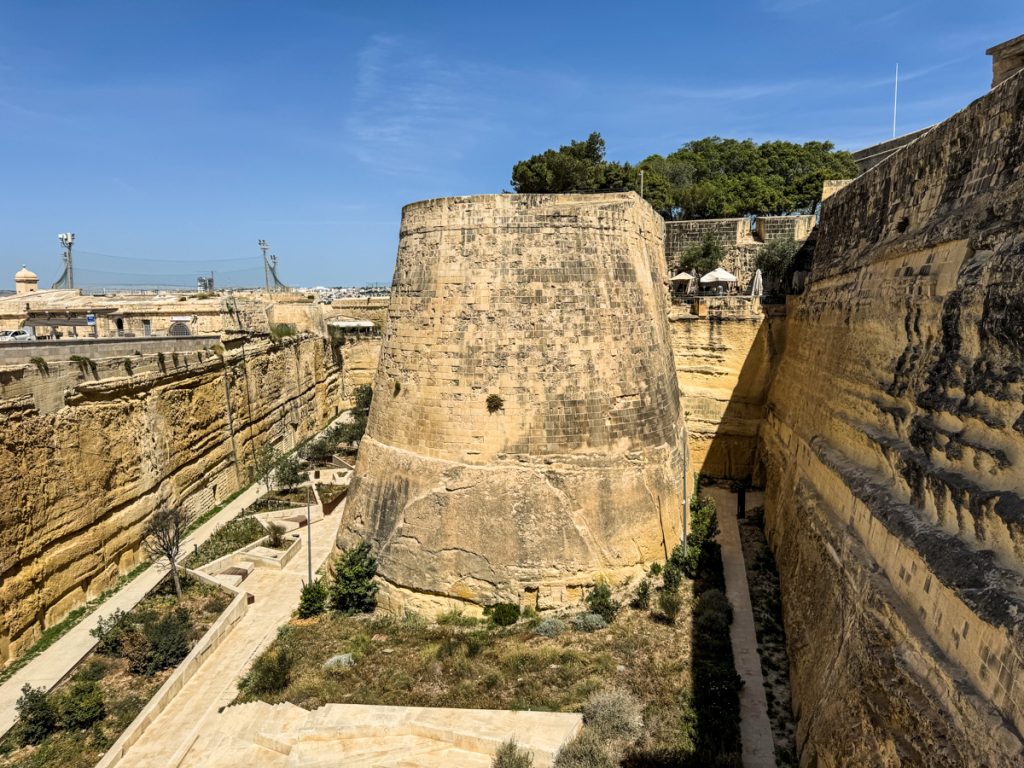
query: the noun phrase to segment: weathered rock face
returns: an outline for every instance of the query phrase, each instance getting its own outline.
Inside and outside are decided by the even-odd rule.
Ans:
[[[1024,79],[1018,75],[825,201],[811,286],[790,309],[784,353],[770,392],[768,418],[762,433],[767,485],[766,525],[779,562],[802,765],[1021,766],[1024,718],[1024,247]]]
[[[271,441],[286,449],[324,425],[341,407],[334,355],[325,339],[294,338],[275,346],[265,341],[229,344],[221,357],[212,351],[131,357],[131,376],[122,358],[96,362],[96,372],[83,373],[75,363],[51,363],[45,373],[32,366],[0,370],[0,466],[4,477],[0,493],[0,663],[19,654],[46,627],[61,620],[72,609],[103,591],[140,560],[140,535],[149,516],[159,505],[180,503],[204,512],[244,484],[253,447]]]
[[[368,537],[379,551],[384,600],[396,609],[436,610],[454,603],[486,604],[502,599],[544,606],[576,599],[594,576],[662,558],[678,540],[682,507],[681,414],[666,317],[662,221],[636,194],[494,196],[432,200],[405,207],[390,308],[367,433],[362,443],[340,543]]]

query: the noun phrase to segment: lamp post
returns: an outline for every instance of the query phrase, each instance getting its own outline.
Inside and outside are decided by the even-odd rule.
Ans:
[[[310,500],[310,494],[311,488],[307,487],[306,501],[307,511],[307,554],[308,576],[308,583],[312,585],[312,564],[311,541],[311,523]]]

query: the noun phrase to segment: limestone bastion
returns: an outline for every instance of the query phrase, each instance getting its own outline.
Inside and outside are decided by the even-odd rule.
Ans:
[[[364,537],[378,551],[382,605],[391,610],[439,611],[449,607],[510,601],[543,608],[580,599],[583,587],[602,575],[612,578],[638,565],[667,557],[681,531],[684,428],[667,322],[663,221],[637,194],[501,195],[444,198],[411,204],[404,209],[390,307],[366,435],[362,441],[339,544],[345,547]]]

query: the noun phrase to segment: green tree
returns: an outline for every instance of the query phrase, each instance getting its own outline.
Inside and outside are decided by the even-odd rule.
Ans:
[[[280,457],[274,472],[274,479],[279,488],[283,488],[289,491],[293,489],[305,480],[306,476],[302,469],[299,459],[294,454],[287,454]]]
[[[256,450],[253,459],[253,463],[250,470],[254,480],[264,484],[269,492],[271,489],[271,482],[274,471],[280,462],[281,458],[281,453],[273,446],[268,443]]]
[[[800,245],[791,238],[769,241],[760,251],[755,260],[755,267],[761,270],[766,284],[775,289],[785,286],[794,263]]]
[[[353,548],[344,550],[340,553],[330,569],[332,582],[329,591],[329,600],[332,608],[345,613],[372,612],[376,607],[376,595],[378,587],[373,581],[377,570],[377,563],[368,542],[362,542]]]
[[[57,728],[58,723],[56,710],[48,696],[45,688],[33,688],[27,683],[21,688],[21,695],[15,704],[19,717],[19,736],[22,744],[38,744]]]
[[[684,270],[698,278],[720,266],[726,254],[723,247],[709,232],[700,243],[685,249],[679,259],[678,268]]]
[[[556,150],[551,149],[515,164],[512,174],[512,186],[518,193],[558,193],[581,192],[625,191],[636,188],[636,171],[628,165],[604,160],[605,143],[599,132],[593,132],[585,141],[572,141]]]

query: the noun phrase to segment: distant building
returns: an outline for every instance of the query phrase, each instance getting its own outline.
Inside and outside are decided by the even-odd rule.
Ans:
[[[21,269],[15,274],[15,294],[19,295],[38,292],[38,283],[39,279],[37,275],[29,270],[23,265]]]

